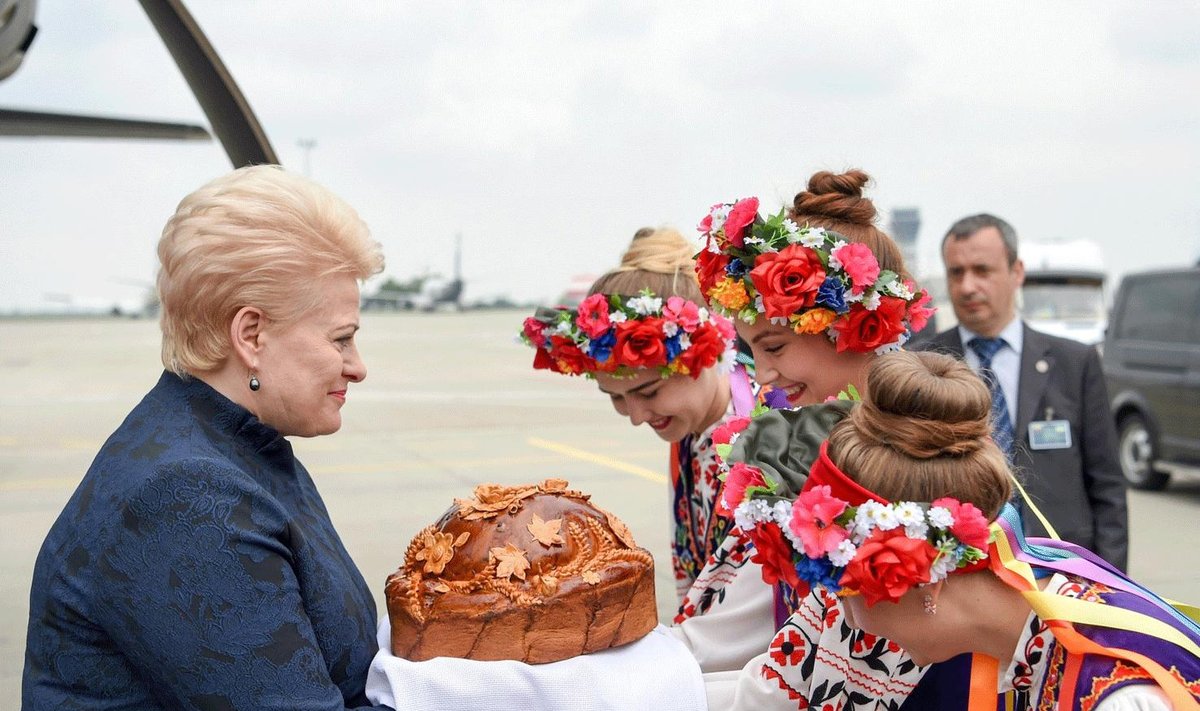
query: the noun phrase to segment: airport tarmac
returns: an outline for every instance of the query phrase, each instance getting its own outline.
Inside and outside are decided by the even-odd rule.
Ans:
[[[364,314],[359,344],[369,372],[366,381],[350,388],[340,433],[294,442],[296,453],[312,473],[346,545],[375,592],[381,618],[383,581],[396,568],[411,537],[479,483],[513,484],[562,477],[626,521],[637,540],[656,557],[659,606],[664,621],[674,612],[667,535],[667,447],[648,427],[634,428],[616,414],[591,381],[531,370],[532,351],[514,341],[525,313],[508,310],[427,314]],[[0,578],[0,707],[18,707],[31,573],[40,542],[105,439],[160,375],[159,334],[154,320],[0,320]],[[1186,477],[1159,493],[1131,492],[1131,573],[1165,597],[1200,604],[1200,570],[1190,537],[1200,532],[1200,480]]]

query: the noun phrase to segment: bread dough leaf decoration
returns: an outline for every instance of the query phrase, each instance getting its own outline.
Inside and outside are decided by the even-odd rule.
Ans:
[[[455,549],[461,547],[470,536],[470,532],[464,532],[456,539],[452,534],[437,532],[425,534],[423,541],[423,549],[416,554],[415,559],[419,561],[424,561],[423,571],[428,574],[438,575],[442,573],[447,563],[453,559]]]
[[[533,513],[532,520],[527,526],[527,528],[533,537],[542,545],[547,548],[557,545],[564,545],[564,539],[560,534],[562,523],[562,519],[552,519],[548,521],[543,520],[539,515]]]
[[[450,586],[443,582],[439,581],[432,586],[433,590],[438,593],[445,593],[450,592],[451,589]]]
[[[497,561],[496,577],[501,579],[515,577],[525,581],[526,571],[530,566],[523,550],[508,542],[503,548],[497,547],[490,548],[490,553]]]
[[[581,576],[584,582],[588,583],[590,585],[597,585],[600,581],[600,575],[594,570],[588,570],[583,572]]]
[[[602,510],[612,531],[621,542],[631,549],[635,549],[638,547],[632,534],[624,522],[610,512]]]
[[[540,484],[539,488],[543,491],[548,493],[561,492],[566,490],[569,484],[567,480],[556,478],[550,478],[545,480]]]

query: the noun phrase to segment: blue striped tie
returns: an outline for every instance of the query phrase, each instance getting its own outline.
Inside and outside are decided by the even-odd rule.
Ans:
[[[988,386],[991,396],[992,432],[994,441],[1011,461],[1014,436],[1014,428],[1004,393],[992,368],[992,361],[997,352],[1007,344],[1002,338],[989,338],[975,337],[968,344],[980,359],[980,375]]]

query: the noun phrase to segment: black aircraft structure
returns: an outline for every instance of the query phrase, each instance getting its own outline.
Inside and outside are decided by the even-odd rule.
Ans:
[[[119,117],[57,113],[0,106],[0,136],[186,140],[210,140],[215,133],[234,168],[259,164],[278,164],[279,160],[251,107],[212,45],[181,0],[138,0],[141,6],[178,67],[209,122],[212,134],[204,126]],[[37,0],[0,0],[0,82],[17,72],[27,54],[34,49],[37,35],[36,14]]]

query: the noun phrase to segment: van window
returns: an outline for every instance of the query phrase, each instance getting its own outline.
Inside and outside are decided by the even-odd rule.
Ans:
[[[1167,342],[1186,342],[1198,338],[1194,322],[1198,319],[1197,310],[1200,305],[1200,274],[1189,274],[1158,276],[1152,279],[1141,279],[1128,283],[1124,307],[1120,316],[1121,322],[1116,335],[1121,338]]]

